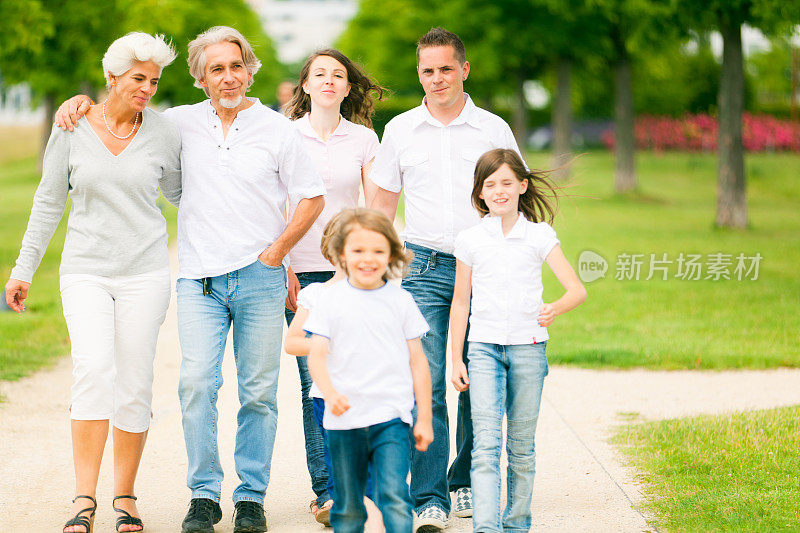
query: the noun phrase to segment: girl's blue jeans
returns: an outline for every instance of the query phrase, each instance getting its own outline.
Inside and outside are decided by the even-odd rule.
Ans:
[[[331,512],[331,523],[336,533],[362,532],[367,518],[364,501],[368,472],[372,476],[373,500],[381,512],[387,533],[409,533],[412,529],[412,505],[406,478],[409,471],[409,453],[408,444],[411,438],[411,427],[397,418],[386,422],[363,428],[347,430],[327,430],[327,438],[333,465],[335,492],[334,503]],[[370,473],[368,465],[372,466]]]
[[[534,440],[544,379],[548,372],[546,342],[523,345],[504,345],[470,342],[468,370],[470,382],[471,409],[474,438],[472,453],[471,480],[473,495],[473,531],[488,532],[528,532],[531,524],[531,503],[535,470],[535,447]],[[508,459],[507,482],[507,505],[501,516],[501,482],[500,463],[503,440],[502,425],[504,414],[507,418],[507,432],[506,447]]]

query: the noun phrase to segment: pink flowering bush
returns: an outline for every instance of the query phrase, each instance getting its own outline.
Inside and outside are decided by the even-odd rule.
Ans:
[[[704,114],[693,115],[687,114],[680,118],[651,116],[647,115],[637,116],[635,124],[635,142],[638,149],[661,151],[673,150],[680,151],[716,151],[718,139],[718,125],[716,117]],[[747,152],[770,151],[781,151],[800,152],[800,125],[787,120],[781,120],[769,115],[754,115],[746,113],[743,116],[743,146]],[[603,132],[602,139],[606,147],[612,150],[615,146],[615,138],[613,130]]]

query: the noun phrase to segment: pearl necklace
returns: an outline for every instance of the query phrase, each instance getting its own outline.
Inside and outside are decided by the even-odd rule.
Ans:
[[[139,115],[140,114],[136,113],[134,122],[133,127],[129,133],[125,136],[120,136],[114,133],[111,129],[107,120],[105,109],[106,104],[107,100],[103,102],[102,109],[102,114],[105,126],[108,132],[114,137],[120,140],[124,140],[128,138],[133,134],[136,129],[138,122]]]

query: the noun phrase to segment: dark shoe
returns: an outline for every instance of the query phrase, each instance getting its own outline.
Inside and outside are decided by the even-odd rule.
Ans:
[[[72,526],[83,527],[86,533],[91,533],[94,518],[97,507],[97,502],[92,496],[80,495],[75,497],[72,501],[74,503],[77,499],[82,498],[88,499],[92,502],[92,506],[84,509],[80,511],[64,525],[63,529],[65,529]],[[83,515],[86,511],[91,513],[88,517]]]
[[[120,533],[120,526],[124,525],[139,526],[139,529],[135,529],[130,531],[141,531],[144,529],[142,521],[139,517],[135,517],[126,511],[116,507],[115,502],[119,499],[128,499],[137,500],[136,496],[128,495],[121,495],[113,498],[112,502],[112,506],[115,512],[125,515],[117,518],[115,530]]]
[[[261,503],[250,501],[240,501],[235,503],[234,533],[263,533],[267,531],[266,521],[264,508]]]
[[[183,521],[182,526],[182,533],[214,533],[214,529],[213,525],[219,522],[222,517],[222,512],[219,503],[207,498],[193,498],[190,503],[189,511]]]

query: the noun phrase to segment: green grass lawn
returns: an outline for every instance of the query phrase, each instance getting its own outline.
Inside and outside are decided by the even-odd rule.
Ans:
[[[637,424],[625,427],[618,433],[616,440],[631,463],[640,473],[647,498],[644,508],[656,517],[658,527],[670,531],[800,531],[800,453],[800,406],[724,416],[708,416]]]
[[[705,368],[759,368],[800,365],[798,323],[800,309],[800,159],[794,154],[755,154],[747,157],[750,228],[746,232],[714,228],[716,160],[712,155],[640,153],[637,159],[640,189],[636,195],[620,196],[613,194],[614,157],[608,152],[593,152],[576,159],[555,226],[566,255],[575,268],[581,251],[592,250],[609,261],[606,277],[587,284],[588,301],[569,314],[558,318],[550,330],[548,356],[551,362],[594,367]],[[705,264],[710,253],[762,255],[758,280],[736,280],[731,266],[731,280],[676,280],[677,264],[669,265],[669,278],[664,282],[657,276],[647,282],[650,254],[675,261],[679,254],[702,254]],[[640,281],[615,279],[618,254],[645,254]],[[545,269],[545,302],[557,298],[562,288],[550,271]],[[548,154],[529,154],[529,165],[546,169]]]
[[[800,315],[800,278],[796,273],[800,260],[800,159],[795,155],[752,155],[747,157],[749,206],[751,227],[748,231],[727,231],[714,229],[716,159],[712,155],[643,153],[638,156],[640,191],[635,195],[620,197],[612,193],[614,155],[604,152],[591,152],[576,160],[555,226],[566,255],[575,267],[581,250],[593,250],[610,262],[605,278],[587,284],[588,302],[553,324],[548,355],[551,362],[596,367],[705,368],[758,368],[799,365],[797,320]],[[30,310],[21,317],[9,312],[0,313],[0,379],[17,379],[67,351],[67,335],[61,315],[57,271],[64,236],[63,221],[36,276],[28,304]],[[758,280],[689,281],[677,279],[645,281],[649,263],[645,260],[640,281],[614,280],[618,253],[667,255],[673,261],[680,252],[706,255],[714,253],[762,255]],[[6,280],[21,242],[38,178],[33,158],[0,162],[0,275]],[[561,289],[555,277],[545,268],[545,301],[557,299]],[[530,166],[547,167],[548,155],[540,153],[529,155]],[[174,209],[165,211],[174,236]],[[673,276],[677,267],[673,263],[669,276]]]

